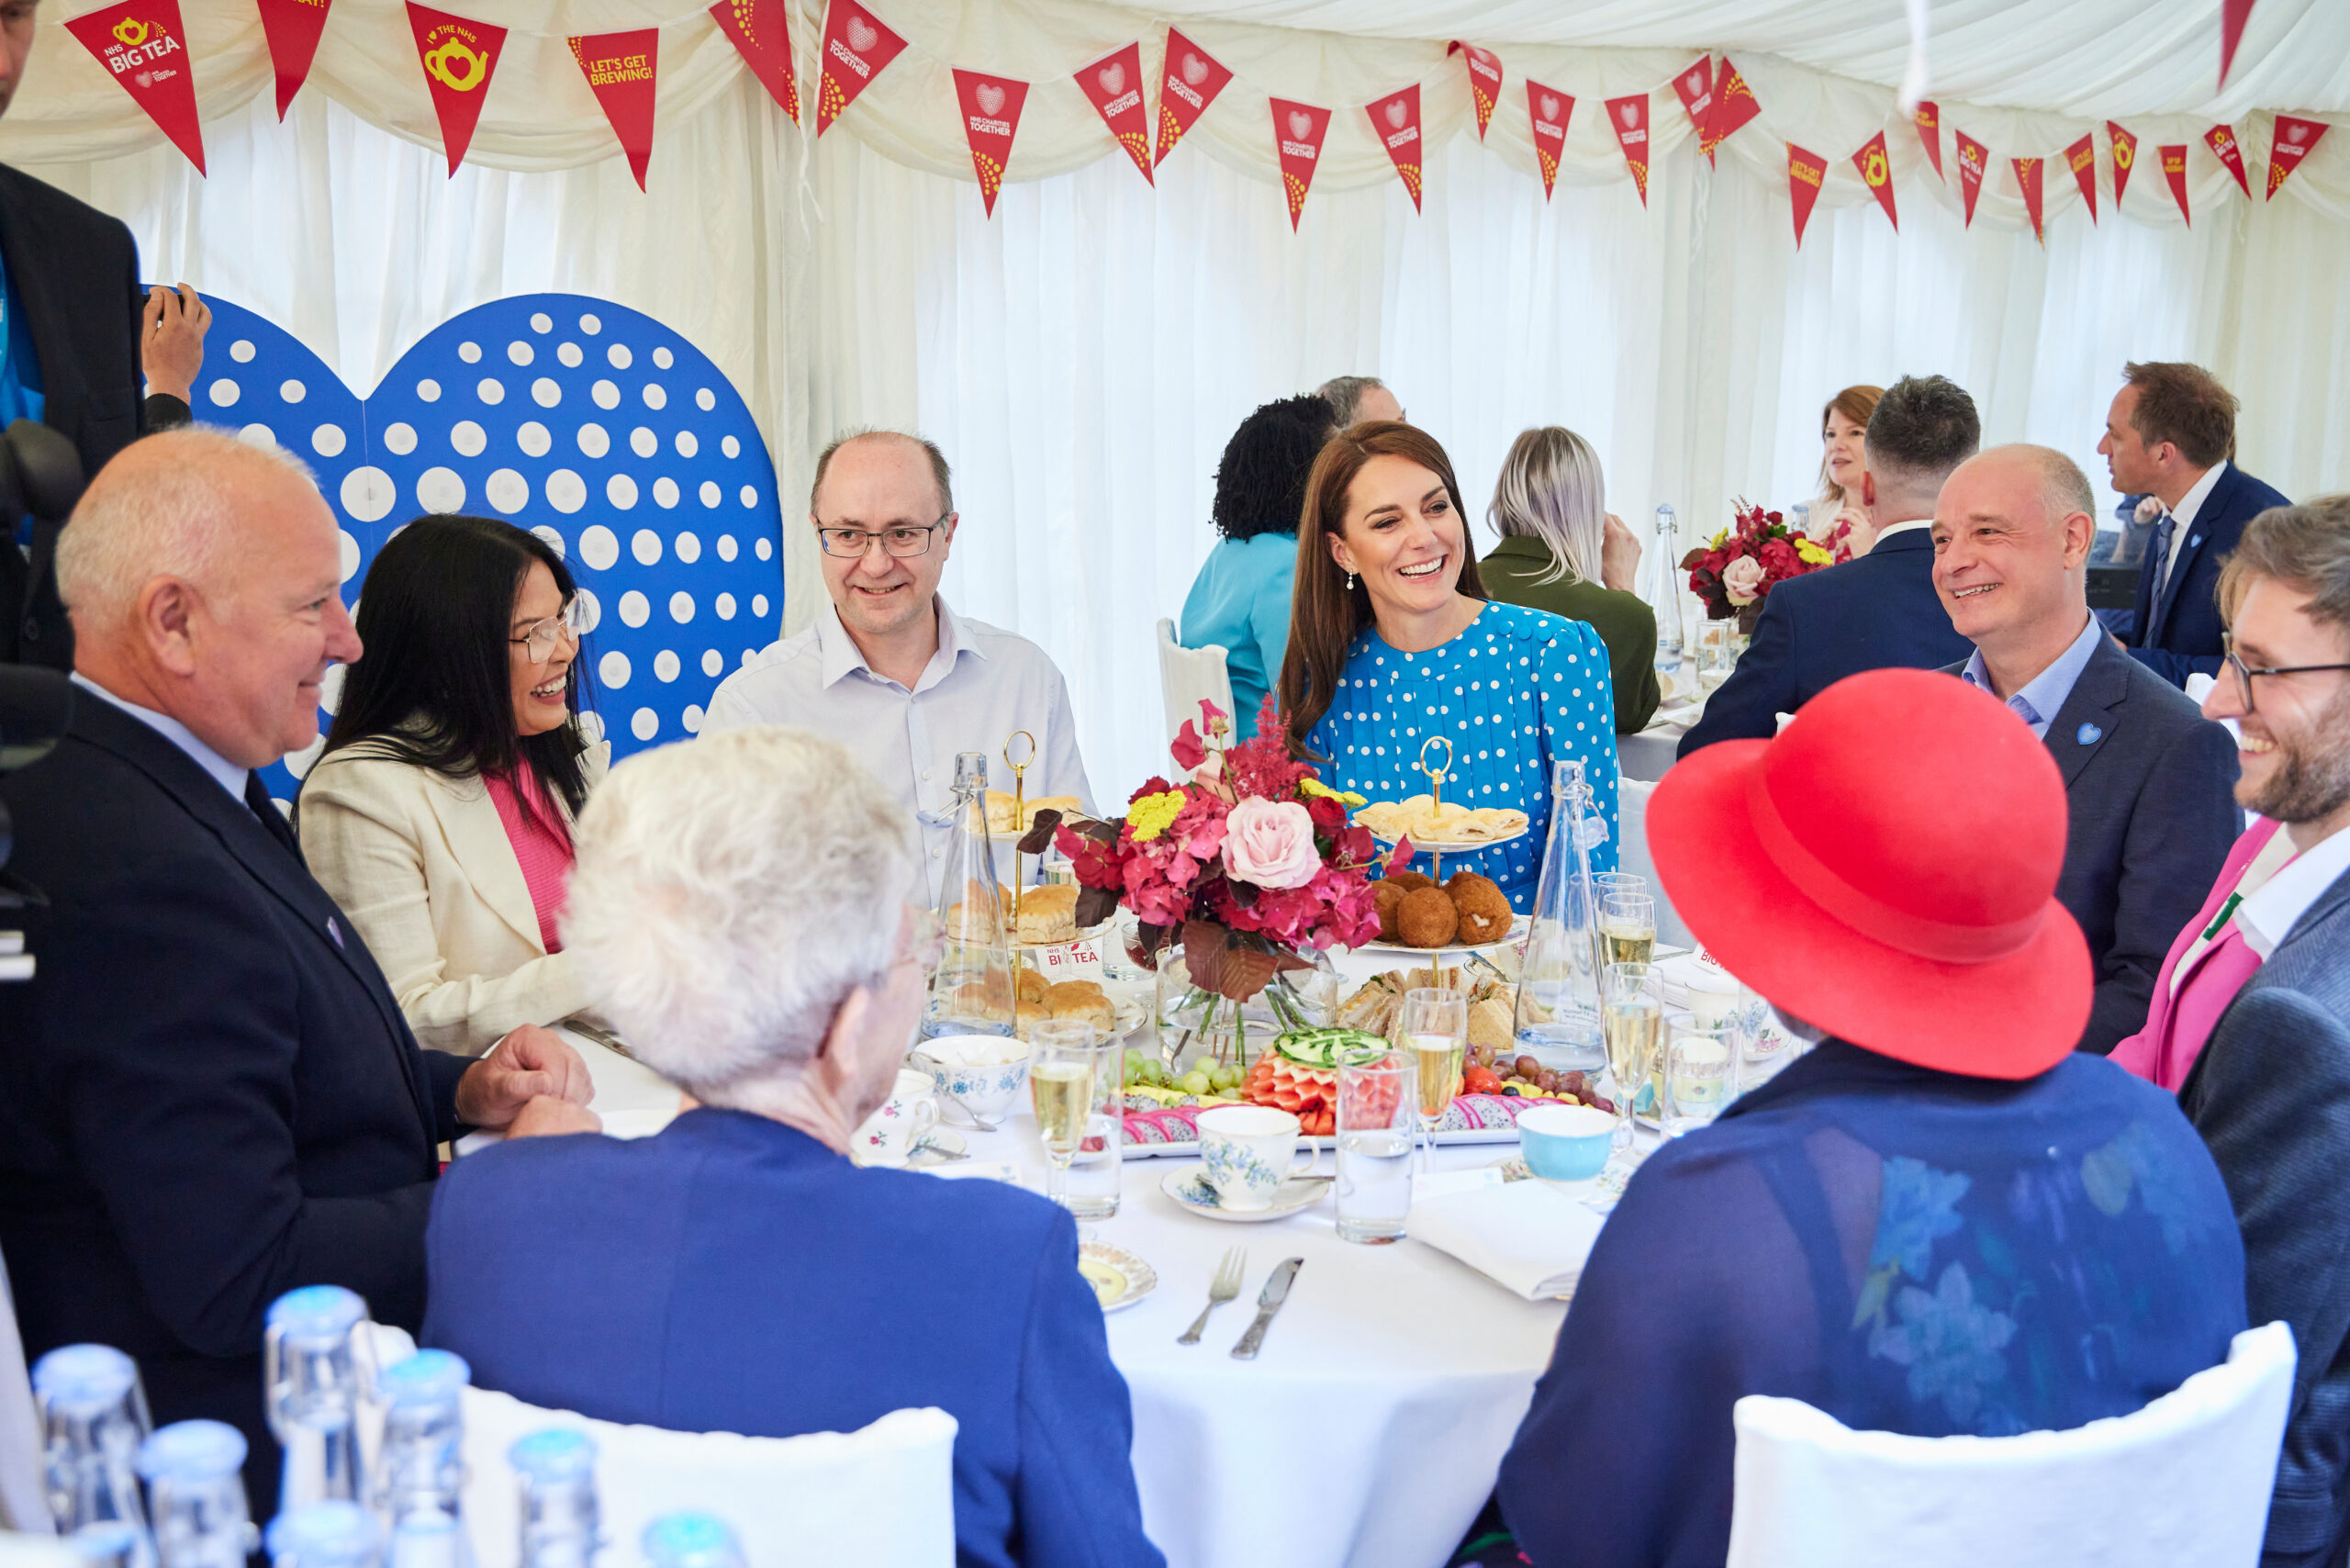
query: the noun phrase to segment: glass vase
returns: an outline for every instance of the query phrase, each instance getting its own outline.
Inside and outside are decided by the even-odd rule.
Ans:
[[[1196,985],[1190,973],[1181,940],[1159,950],[1156,957],[1154,1015],[1159,1061],[1178,1077],[1199,1065],[1248,1067],[1283,1032],[1327,1025],[1337,1006],[1340,976],[1324,953],[1300,953],[1312,968],[1277,970],[1260,991],[1240,1002]]]

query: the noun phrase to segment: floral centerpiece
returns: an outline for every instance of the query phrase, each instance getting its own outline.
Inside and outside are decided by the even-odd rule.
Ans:
[[[1407,840],[1382,857],[1370,830],[1350,823],[1348,812],[1364,800],[1325,786],[1311,765],[1290,758],[1274,698],[1268,694],[1254,739],[1234,745],[1229,714],[1203,700],[1200,729],[1188,719],[1169,748],[1175,761],[1192,773],[1188,783],[1152,778],[1134,792],[1123,819],[1063,821],[1058,812],[1042,812],[1020,848],[1040,854],[1048,842],[1069,857],[1080,890],[1075,913],[1080,930],[1096,924],[1123,904],[1139,922],[1134,957],[1156,971],[1179,945],[1195,1003],[1205,1002],[1205,1028],[1247,1060],[1246,1026],[1240,1005],[1263,998],[1281,1029],[1313,1023],[1281,979],[1287,972],[1328,967],[1321,956],[1333,946],[1354,947],[1375,938],[1381,927],[1369,873],[1382,864],[1401,869],[1413,854]]]
[[[1706,605],[1709,620],[1738,619],[1741,632],[1751,635],[1762,603],[1774,585],[1832,564],[1832,552],[1789,525],[1778,511],[1768,512],[1741,499],[1734,505],[1736,521],[1707,543],[1690,550],[1679,565],[1689,573],[1689,586]]]

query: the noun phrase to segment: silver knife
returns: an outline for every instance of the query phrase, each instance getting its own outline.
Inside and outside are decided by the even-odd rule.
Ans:
[[[1256,1359],[1267,1328],[1287,1296],[1292,1281],[1304,1260],[1301,1257],[1292,1257],[1282,1261],[1274,1268],[1259,1295],[1258,1316],[1230,1353],[1234,1359]]]

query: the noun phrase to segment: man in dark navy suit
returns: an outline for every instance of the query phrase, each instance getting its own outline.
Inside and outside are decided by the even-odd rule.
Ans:
[[[64,533],[58,578],[79,633],[72,725],[50,756],[0,782],[16,833],[13,868],[49,896],[26,924],[36,980],[0,991],[0,1238],[28,1357],[73,1340],[109,1343],[138,1360],[157,1423],[203,1416],[236,1424],[251,1445],[246,1483],[259,1518],[275,1497],[277,1452],[263,1421],[260,1345],[267,1305],[286,1289],[328,1282],[358,1291],[379,1321],[420,1326],[424,1305],[424,1230],[437,1171],[436,1146],[467,1125],[526,1133],[592,1126],[586,1069],[570,1047],[546,1030],[517,1030],[478,1061],[419,1050],[361,935],[307,872],[287,824],[252,772],[315,737],[320,678],[362,649],[341,601],[337,525],[314,484],[292,461],[211,431],[157,434],[126,450],[91,485]]]
[[[2125,655],[2087,607],[2087,562],[2095,530],[2093,493],[2078,466],[2053,448],[2019,444],[1990,449],[1959,468],[1943,487],[1932,529],[1934,585],[1975,653],[1951,671],[2001,700],[2043,740],[2065,780],[2069,812],[2065,858],[2056,893],[2087,936],[2096,980],[2092,1013],[2078,1047],[2102,1055],[2144,1025],[2155,979],[2173,939],[2199,909],[2242,825],[2232,793],[2237,776],[2234,739],[2177,690]]]
[[[1781,583],[1765,598],[1751,644],[1677,748],[1680,757],[1722,739],[1767,739],[1776,732],[1778,713],[1793,713],[1825,687],[1862,670],[1892,666],[1937,668],[1965,656],[1970,645],[1957,634],[1933,588],[1930,525],[1937,496],[1947,475],[1975,452],[1981,436],[1978,414],[1966,392],[1936,375],[1901,379],[1883,394],[1866,429],[1863,493],[1877,532],[1867,555]]]
[[[2125,384],[2113,399],[2098,451],[2107,457],[2112,485],[2118,492],[2152,494],[2161,505],[2143,563],[2127,644],[2132,656],[2181,689],[2191,674],[2217,675],[2223,659],[2222,625],[2216,597],[2221,567],[2251,519],[2266,510],[2288,504],[2287,497],[2234,465],[2236,399],[2207,371],[2192,364],[2154,362],[2124,365]]]

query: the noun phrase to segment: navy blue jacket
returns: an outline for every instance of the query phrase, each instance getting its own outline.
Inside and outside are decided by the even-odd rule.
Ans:
[[[2287,497],[2228,462],[2180,543],[2158,606],[2154,601],[2154,588],[2161,565],[2150,557],[2143,565],[2129,641],[2132,655],[2175,686],[2182,687],[2190,674],[2218,674],[2223,661],[2222,627],[2217,602],[2218,581],[2225,557],[2235,549],[2246,523],[2264,510],[2290,504]]]
[[[2238,774],[2234,742],[2225,727],[2204,718],[2197,705],[2116,646],[2110,638],[2101,638],[2043,737],[2065,781],[2068,809],[2067,847],[2056,896],[2079,924],[2088,944],[2096,981],[2092,1014],[2078,1047],[2102,1055],[2144,1026],[2160,969],[2177,933],[2197,915],[2243,826],[2232,792]]]
[[[73,1340],[113,1344],[139,1361],[156,1423],[207,1417],[237,1425],[252,1446],[246,1478],[257,1518],[267,1518],[276,1493],[277,1451],[262,1421],[260,1347],[267,1305],[294,1286],[335,1282],[360,1293],[381,1322],[416,1326],[423,1318],[424,1232],[436,1170],[435,1143],[455,1133],[454,1090],[467,1059],[420,1052],[378,969],[352,926],[306,869],[282,821],[273,830],[170,741],[93,695],[78,691],[71,731],[49,757],[0,782],[17,835],[11,868],[47,891],[50,906],[26,922],[39,972],[31,985],[0,987],[0,1235],[28,1358]]]
[[[1717,741],[1745,738],[1767,739],[1775,734],[1777,712],[1793,713],[1822,689],[1851,675],[1880,667],[1939,668],[1969,656],[1973,646],[1955,632],[1932,584],[1933,550],[1929,531],[1918,528],[1886,539],[1863,557],[1782,582],[1765,599],[1751,644],[1725,683],[1708,699],[1701,719],[1682,739],[1676,756],[1684,756]]]
[[[953,1466],[957,1562],[965,1568],[1152,1568],[1164,1561],[1144,1536],[1131,1465],[1132,1423],[1126,1385],[1110,1361],[1102,1310],[1078,1270],[1075,1226],[1066,1210],[1001,1183],[857,1167],[799,1131],[753,1114],[705,1108],[687,1112],[656,1137],[625,1142],[592,1135],[509,1143],[458,1161],[440,1184],[428,1242],[432,1294],[423,1338],[467,1359],[476,1385],[617,1423],[776,1437],[858,1429],[896,1408],[940,1406],[958,1420]]]
[[[2265,1568],[2329,1568],[2350,1555],[2350,875],[2322,892],[2225,1012],[2180,1092],[2181,1104],[2212,1152],[2243,1230],[2251,1322],[2289,1322],[2299,1358],[2263,1557]]]

